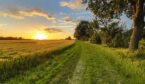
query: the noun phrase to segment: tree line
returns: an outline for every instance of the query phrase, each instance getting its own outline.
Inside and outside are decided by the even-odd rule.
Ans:
[[[105,28],[99,29],[103,32],[103,36],[107,36],[106,38],[104,37],[103,39],[107,39],[106,40],[102,40],[102,38],[101,39],[103,42],[104,43],[106,41],[110,44],[110,43],[115,41],[119,39],[118,38],[124,39],[124,41],[127,40],[126,45],[128,45],[128,46],[130,50],[134,50],[138,49],[139,43],[140,40],[142,39],[144,27],[145,25],[144,17],[145,15],[145,0],[82,0],[83,2],[83,4],[87,4],[88,5],[87,10],[91,10],[94,15],[95,15],[95,19],[94,23],[100,26],[98,27],[94,26],[97,28],[101,28],[100,27],[101,26]],[[117,28],[110,29],[109,25],[112,20],[116,19],[120,19],[123,13],[124,14],[129,18],[133,20],[133,27],[132,29],[128,31],[124,31]],[[78,40],[79,35],[78,37],[77,33],[76,31],[75,36]],[[110,26],[112,26],[118,23],[113,23],[115,24],[111,24]],[[86,36],[88,37],[91,36],[87,34]],[[86,40],[86,38],[83,37],[84,40]],[[123,33],[125,32],[130,32],[128,33]],[[108,33],[108,29],[110,30]],[[102,37],[102,35],[98,34],[101,36]],[[118,45],[123,45],[121,44],[120,44]],[[119,33],[114,33],[117,32]],[[128,40],[129,38],[129,42]],[[115,45],[114,43],[113,45]],[[113,32],[110,32],[111,31]]]
[[[22,40],[24,38],[20,37],[0,37],[0,40]]]
[[[92,43],[98,44],[102,44],[106,45],[110,47],[128,47],[130,37],[129,39],[129,35],[130,36],[132,31],[130,28],[128,31],[122,23],[121,25],[119,21],[115,22],[117,21],[111,23],[104,27],[102,27],[104,26],[100,27],[96,24],[96,20],[95,20],[91,22],[85,21],[80,21],[80,22],[77,26],[75,30],[74,36],[77,40],[90,41]]]
[[[90,41],[91,43],[100,44],[106,45],[110,47],[122,47],[127,48],[129,47],[130,37],[132,33],[133,29],[129,29],[123,24],[118,20],[114,21],[109,22],[111,23],[106,24],[106,26],[100,26],[96,23],[98,23],[97,20],[94,20],[90,22],[88,21],[80,21],[80,22],[77,26],[75,30],[74,36],[77,40]],[[145,39],[145,29],[143,29],[143,32],[141,38],[144,39]]]

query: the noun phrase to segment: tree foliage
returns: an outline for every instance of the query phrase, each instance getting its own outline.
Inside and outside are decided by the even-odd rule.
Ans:
[[[67,36],[69,37],[65,38],[65,40],[72,40],[71,36]]]
[[[96,44],[101,44],[102,43],[101,40],[100,34],[97,32],[95,32],[90,39],[90,42]]]
[[[89,40],[90,36],[91,37],[93,33],[93,28],[91,27],[89,22],[87,21],[80,21],[80,22],[77,26],[75,30],[74,37],[79,40],[87,40],[85,41]]]
[[[133,30],[130,41],[129,49],[133,50],[138,48],[138,45],[142,35],[142,31],[145,25],[144,17],[145,15],[145,0],[83,0],[84,3],[88,3],[88,9],[92,11],[98,20],[99,19],[106,19],[104,20],[109,19],[120,18],[121,15],[124,14],[128,16],[129,18],[133,19]]]
[[[130,38],[130,37],[132,30],[125,30],[125,26],[123,24],[122,25],[120,21],[116,21],[108,23],[107,24],[106,26],[100,27],[97,22],[97,20],[93,20],[93,22],[81,21],[78,25],[75,30],[74,37],[75,35],[76,39],[80,40],[89,41],[92,43],[99,44],[104,44],[110,47],[128,47],[129,42]]]
[[[114,23],[110,23],[107,27],[101,28],[101,32],[100,33],[101,39],[103,44],[106,44],[111,47],[120,47],[123,45],[120,45],[119,39],[122,40],[122,38],[123,26],[121,25],[120,27],[119,22],[112,22]]]
[[[128,17],[132,18],[133,14],[134,16],[135,10],[134,12],[133,8],[136,3],[139,3],[137,2],[142,0],[86,0],[88,1],[88,9],[90,9],[97,17],[104,18],[119,18],[124,12]],[[144,0],[141,1],[143,1],[144,4]]]

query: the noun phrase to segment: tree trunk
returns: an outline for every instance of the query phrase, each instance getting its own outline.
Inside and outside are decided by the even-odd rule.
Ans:
[[[141,37],[144,25],[144,17],[143,6],[144,0],[138,0],[133,6],[134,15],[133,18],[133,30],[130,40],[129,48],[130,50],[134,50],[138,49],[139,42],[141,39]]]
[[[134,26],[132,34],[130,40],[129,48],[130,50],[134,50],[138,49],[139,42],[141,38],[141,32],[142,34],[143,27],[139,26],[137,26],[138,24],[135,20],[134,22]]]

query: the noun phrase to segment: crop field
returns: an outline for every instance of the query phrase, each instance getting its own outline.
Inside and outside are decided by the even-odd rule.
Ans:
[[[47,41],[35,40],[1,40],[0,43],[0,61],[3,61],[12,59],[17,58],[23,56],[29,56],[31,54],[40,53],[45,51],[49,51],[53,50],[57,48],[63,47],[69,45],[73,43],[73,41],[65,40],[51,40],[49,41],[45,40]]]

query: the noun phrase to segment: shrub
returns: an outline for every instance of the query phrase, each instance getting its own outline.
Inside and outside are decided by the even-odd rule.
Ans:
[[[112,40],[110,44],[109,45],[109,46],[114,47],[119,47],[123,46],[124,42],[123,41],[122,34],[120,33],[118,33]]]
[[[101,30],[100,35],[100,37],[103,44],[105,44],[110,47],[122,47],[127,48],[130,40],[130,36],[128,35],[125,34],[127,33],[121,32],[117,33],[116,35],[112,37],[112,36],[109,35],[103,31],[103,33]]]
[[[93,43],[97,44],[101,44],[101,39],[99,34],[98,33],[94,33],[90,39],[90,42]]]

